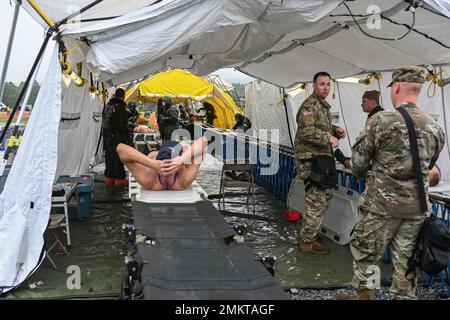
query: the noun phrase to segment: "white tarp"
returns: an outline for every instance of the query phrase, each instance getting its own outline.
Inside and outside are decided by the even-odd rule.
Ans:
[[[398,41],[384,41],[365,36],[349,17],[342,17],[338,16],[349,13],[341,6],[332,12],[333,16],[327,16],[316,24],[313,28],[309,28],[292,33],[286,37],[267,53],[240,65],[239,70],[277,85],[285,87],[289,87],[298,82],[309,81],[318,70],[327,70],[337,78],[341,78],[360,73],[371,71],[391,70],[399,66],[429,64],[450,64],[450,19],[438,15],[422,8],[416,10],[416,21],[413,28],[419,32],[412,31],[404,38]],[[403,10],[408,4],[404,1],[380,1],[376,3],[383,12],[391,12],[390,19],[395,23],[411,25],[412,21],[412,13]],[[367,18],[360,19],[361,26],[366,33],[379,37],[392,38],[399,37],[409,30],[402,25],[395,24],[385,19],[380,19],[380,28],[371,30],[367,28]],[[372,4],[365,1],[360,1],[348,4],[354,14],[367,14],[366,9]],[[423,35],[430,36],[443,44],[439,44]]]
[[[252,58],[271,48],[287,33],[311,25],[334,9],[341,2],[336,0],[329,1],[319,0],[275,1],[261,0],[167,0],[111,21],[88,28],[75,29],[65,33],[66,36],[76,37],[85,36],[92,44],[87,56],[87,61],[90,68],[104,80],[111,80],[115,83],[123,83],[168,67],[188,68],[195,74],[204,75],[227,65],[233,65]]]
[[[289,87],[300,81],[308,81],[318,69],[327,69],[338,78],[368,71],[390,70],[400,65],[427,64],[450,64],[449,48],[450,44],[450,19],[422,7],[416,8],[414,28],[406,37],[398,41],[378,40],[363,34],[341,1],[305,0],[278,1],[256,0],[166,0],[115,19],[92,25],[70,28],[63,35],[76,39],[84,37],[92,43],[86,57],[89,67],[104,80],[110,80],[115,84],[126,82],[168,68],[185,68],[198,75],[204,75],[222,67],[236,66],[245,73],[283,87]],[[369,0],[345,2],[365,32],[376,37],[399,38],[409,30],[404,25],[411,25],[413,20],[412,12],[404,10],[409,6],[406,1],[379,0],[376,4]],[[430,6],[441,9],[449,6],[445,1],[429,1]],[[378,24],[371,24],[371,13],[378,13],[382,14]]]
[[[386,87],[390,82],[391,72],[383,72],[380,81],[374,81],[368,86],[356,83],[339,82],[338,87],[332,91],[327,99],[331,106],[331,112],[339,115],[338,125],[346,129],[348,137],[340,141],[340,148],[346,156],[350,156],[351,148],[357,136],[364,126],[367,116],[361,109],[361,97],[366,90],[379,90],[381,94],[380,104],[387,110],[394,110],[390,98],[390,89]],[[270,84],[259,81],[255,81],[246,85],[246,114],[252,122],[253,128],[280,129],[280,144],[291,146],[284,106],[280,102],[282,98],[282,92],[280,88]],[[447,180],[450,175],[450,151],[449,147],[450,139],[448,132],[450,125],[449,109],[450,87],[441,88],[437,87],[433,96],[433,87],[429,88],[430,82],[425,82],[418,103],[424,111],[436,119],[446,133],[446,144],[437,163],[441,169],[443,178]],[[288,113],[292,139],[295,139],[295,134],[297,129],[296,116],[299,107],[307,96],[306,91],[299,91],[298,93],[294,92],[287,96]],[[444,78],[450,77],[450,66],[442,69]],[[312,93],[312,86],[308,84],[308,93]],[[331,96],[335,90],[335,99]]]
[[[43,234],[48,224],[51,201],[52,188],[57,164],[57,142],[61,103],[61,90],[60,86],[61,72],[58,62],[58,50],[55,48],[49,70],[39,93],[25,131],[21,144],[0,198],[0,287],[10,287],[19,285],[39,263],[39,259],[44,243]]]
[[[78,23],[82,23],[83,25],[97,23],[99,19],[108,19],[108,18],[120,16],[152,4],[158,0],[129,0],[125,1],[121,0],[104,0],[89,9],[79,16],[74,18],[73,24],[63,25],[61,26],[61,30],[76,27]],[[81,9],[94,2],[94,0],[33,0],[51,20],[56,23],[66,18],[75,13],[79,12]],[[22,1],[22,5],[35,20],[39,22],[43,27],[49,27],[27,1]],[[89,22],[81,22],[80,19],[81,19]]]

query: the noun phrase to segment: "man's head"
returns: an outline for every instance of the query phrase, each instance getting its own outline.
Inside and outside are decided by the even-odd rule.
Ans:
[[[372,91],[367,91],[363,94],[362,98],[362,102],[361,105],[364,112],[369,113],[376,107],[380,105],[379,100],[380,92],[376,90],[370,90]]]
[[[156,160],[165,160],[174,158],[181,155],[183,150],[182,146],[176,141],[165,141],[158,152],[157,157],[156,155]]]
[[[244,118],[242,114],[238,113],[235,114],[235,119],[236,121],[240,121]]]
[[[331,84],[331,78],[330,74],[324,71],[323,71],[316,73],[313,78],[313,88],[315,93],[320,97],[324,99],[329,95]]]
[[[115,98],[123,100],[125,99],[125,90],[121,88],[120,88],[116,89],[116,90],[114,94]]]
[[[420,68],[415,66],[410,67],[405,67],[399,68],[394,70],[392,74],[392,82],[387,86],[391,88],[391,98],[394,108],[402,102],[416,102],[417,98],[420,93],[422,86],[425,81],[424,71]]]
[[[172,101],[170,97],[166,96],[167,97],[164,97],[162,101],[164,105],[165,108],[167,108],[171,106],[172,105]]]

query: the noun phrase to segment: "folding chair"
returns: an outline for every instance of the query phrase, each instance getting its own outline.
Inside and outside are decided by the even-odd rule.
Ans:
[[[247,211],[249,211],[249,203],[250,191],[252,196],[253,212],[254,214],[255,212],[254,184],[254,178],[252,173],[250,176],[250,181],[244,181],[235,179],[231,180],[227,180],[225,177],[225,171],[234,171],[237,173],[244,173],[248,171],[253,172],[253,165],[248,163],[244,164],[226,164],[226,162],[223,166],[221,176],[218,204],[220,210],[221,201],[222,202],[223,210],[225,210],[225,188],[233,188],[242,187],[247,188],[247,202],[246,200],[247,207]]]
[[[52,265],[56,271],[57,267],[52,258],[49,253],[54,249],[57,244],[66,255],[69,254],[66,248],[59,238],[56,232],[58,228],[64,227],[64,223],[66,219],[66,215],[64,214],[50,214],[49,221],[47,228],[50,232],[49,233],[54,238],[50,241],[51,243],[48,248],[46,248],[45,256],[49,261]]]

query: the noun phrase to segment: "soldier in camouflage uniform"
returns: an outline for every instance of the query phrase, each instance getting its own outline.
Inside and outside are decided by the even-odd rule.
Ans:
[[[377,113],[384,110],[380,105],[379,99],[380,95],[380,92],[376,90],[365,91],[362,97],[362,101],[361,105],[363,112],[368,113],[368,115],[364,126],[364,130],[371,118]],[[351,163],[350,158],[345,156],[339,148],[337,148],[334,153],[336,160],[343,164],[347,168],[351,170]]]
[[[311,170],[311,160],[314,156],[323,155],[327,155],[333,158],[333,151],[332,147],[337,147],[339,142],[337,137],[345,137],[346,133],[344,129],[336,127],[332,125],[330,110],[331,107],[325,100],[330,91],[331,76],[325,72],[319,72],[314,77],[313,82],[314,92],[302,103],[297,114],[297,120],[298,128],[295,139],[295,147],[296,163],[298,178],[304,181],[306,186],[308,184],[305,180],[310,176]],[[332,195],[332,189],[323,190],[315,185],[309,185],[305,190],[305,206],[300,233],[301,240],[299,246],[299,250],[303,252],[309,252],[317,254],[326,254],[330,252],[324,245],[318,242],[316,238],[324,215],[328,208]]]
[[[425,213],[420,211],[417,182],[413,169],[413,164],[407,127],[401,114],[395,111],[385,111],[376,114],[368,124],[366,129],[358,138],[352,148],[352,167],[354,175],[366,177],[366,188],[359,202],[361,218],[355,230],[355,237],[351,243],[354,275],[352,285],[358,292],[354,295],[338,295],[336,299],[372,299],[374,292],[371,281],[370,266],[378,264],[387,248],[391,250],[394,273],[390,291],[392,299],[417,299],[416,280],[406,279],[407,262],[416,244],[418,235],[424,221]],[[417,97],[425,80],[422,69],[415,67],[395,69],[392,75],[391,100],[395,107],[403,106],[412,117],[416,130],[421,169],[426,193],[428,189],[428,170],[432,167],[444,145],[444,133],[437,123],[429,116],[420,110],[416,103]]]

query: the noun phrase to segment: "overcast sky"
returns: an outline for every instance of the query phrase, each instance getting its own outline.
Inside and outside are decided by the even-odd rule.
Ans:
[[[16,32],[10,59],[8,70],[6,77],[6,81],[11,81],[17,83],[25,80],[42,43],[44,39],[44,28],[39,24],[33,20],[25,10],[21,8],[20,10]],[[6,49],[9,37],[14,10],[14,4],[10,6],[10,1],[6,0],[0,0],[0,74],[2,73],[4,64]],[[222,69],[213,73],[219,74],[221,78],[231,83],[235,82],[246,83],[254,79],[232,69]],[[46,52],[38,74],[37,79],[40,83],[45,76],[48,66],[54,42],[50,41]]]

